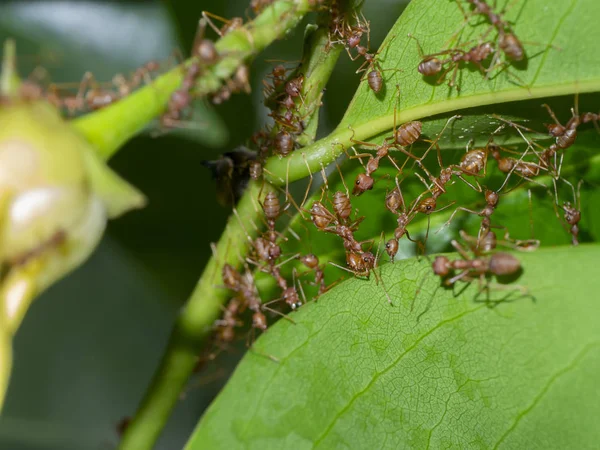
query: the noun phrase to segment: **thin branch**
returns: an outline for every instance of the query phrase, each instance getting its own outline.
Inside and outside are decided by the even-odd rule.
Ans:
[[[258,231],[250,227],[245,229],[236,216],[232,214],[218,243],[216,257],[211,258],[187,303],[177,319],[166,350],[152,381],[136,414],[127,428],[119,447],[122,450],[148,450],[152,448],[177,402],[198,360],[198,354],[208,336],[212,333],[214,323],[221,313],[221,305],[228,299],[229,291],[218,286],[223,285],[221,273],[223,265],[227,263],[239,267],[241,259],[248,249],[248,233],[252,239]],[[257,221],[262,211],[256,208],[255,201],[260,190],[260,184],[252,182],[237,205],[238,215],[246,220]]]
[[[89,141],[103,158],[108,159],[127,141],[164,113],[171,94],[181,85],[184,73],[179,66],[159,77],[153,82],[114,104],[98,111],[73,120],[74,125]],[[226,79],[231,77],[238,67],[258,54],[274,41],[294,27],[311,8],[309,0],[281,0],[273,3],[252,21],[247,23],[241,28],[230,32],[216,42],[216,48],[223,57],[220,61],[210,68],[199,78],[194,91],[196,95],[201,96],[218,90]],[[191,59],[184,63],[184,66],[192,63]]]

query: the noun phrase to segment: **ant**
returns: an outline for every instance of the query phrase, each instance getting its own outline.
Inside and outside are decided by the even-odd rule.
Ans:
[[[420,138],[422,130],[422,122],[416,121],[410,121],[396,128],[396,109],[394,109],[394,125],[392,137],[387,137],[381,145],[366,142],[354,139],[354,129],[350,140],[355,144],[368,147],[375,147],[377,155],[373,156],[367,153],[357,154],[350,158],[358,158],[369,157],[366,167],[366,173],[362,174],[358,174],[354,185],[353,194],[358,196],[368,190],[373,189],[374,181],[372,174],[379,168],[379,164],[382,159],[387,157],[399,173],[403,171],[397,164],[395,160],[389,153],[389,149],[395,149],[416,160],[421,166],[421,161],[413,154],[404,149],[413,144]]]
[[[568,181],[563,179],[566,182],[574,189],[573,194],[575,200],[573,204],[570,202],[564,202],[561,206],[564,214],[563,216],[567,225],[566,230],[572,237],[572,245],[575,246],[579,245],[579,223],[581,219],[581,200],[580,191],[583,180],[578,183],[576,195],[574,188]],[[560,219],[559,213],[555,205],[555,211],[558,218]]]
[[[393,36],[392,38],[381,46],[377,52],[373,53],[368,53],[368,48],[358,45],[356,47],[358,54],[356,58],[350,58],[353,60],[357,59],[358,57],[363,56],[365,60],[356,72],[357,74],[365,71],[366,75],[361,78],[361,82],[366,79],[369,87],[375,94],[380,93],[384,85],[384,82],[382,72],[391,70],[396,72],[402,69],[396,68],[382,69],[380,64],[375,58],[381,53],[386,46],[394,40],[396,36]]]
[[[315,277],[314,285],[319,287],[318,295],[321,295],[326,292],[328,288],[325,283],[324,272],[319,263],[319,259],[316,255],[312,254],[308,254],[297,257],[301,263],[310,270],[314,271]]]
[[[448,49],[440,52],[425,55],[418,40],[412,34],[408,34],[409,37],[415,39],[421,61],[418,66],[418,72],[427,77],[436,76],[441,72],[441,74],[437,79],[436,84],[440,84],[445,80],[448,73],[452,71],[452,77],[448,84],[450,88],[455,87],[460,92],[460,86],[456,85],[456,78],[461,62],[472,63],[485,75],[490,71],[490,67],[486,68],[482,64],[490,55],[494,53],[494,48],[492,44],[488,42],[481,43],[473,47],[467,51],[457,48]],[[447,59],[439,59],[438,56],[449,55]],[[448,67],[442,72],[444,66],[449,63]]]
[[[161,116],[160,121],[161,125],[165,128],[174,128],[184,117],[184,111],[189,110],[193,99],[191,92],[204,67],[215,64],[221,58],[217,50],[213,41],[203,38],[208,23],[204,17],[199,20],[198,27],[192,48],[192,62],[185,69],[185,74],[180,88],[173,93],[170,98],[167,107],[167,111]]]
[[[61,94],[59,84],[51,84],[46,95],[47,100],[56,107],[62,109],[66,109],[67,113],[71,115],[88,110],[97,110],[113,103],[120,98],[118,93],[111,90],[102,89],[91,72],[86,72],[79,84],[78,92],[74,95],[68,95],[66,96]]]
[[[442,255],[436,257],[432,265],[434,274],[445,280],[442,282],[446,286],[453,286],[457,281],[461,280],[467,282],[472,282],[476,276],[479,280],[480,292],[484,289],[484,282],[487,275],[503,276],[516,274],[520,270],[521,266],[520,261],[511,254],[502,252],[498,252],[488,257],[484,256],[478,257],[471,257],[467,252],[456,240],[452,240],[451,244],[456,249],[463,259],[461,260],[451,260],[447,257]],[[454,271],[459,271],[458,274],[448,278]],[[489,281],[485,287],[489,289]]]
[[[516,35],[512,31],[509,23],[503,20],[502,16],[506,13],[506,9],[497,15],[490,6],[483,0],[465,0],[474,7],[472,14],[487,16],[492,26],[495,27],[498,33],[498,41],[499,47],[509,60],[518,62],[523,60],[526,55],[522,44]],[[467,21],[468,17],[465,13],[458,0],[456,1],[463,14]],[[489,32],[489,29],[485,34],[486,36]]]
[[[407,229],[407,227],[417,214],[415,209],[419,202],[420,196],[414,201],[411,208],[407,213],[405,202],[398,182],[396,178],[396,187],[386,195],[385,203],[386,208],[391,212],[398,215],[397,222],[398,226],[394,231],[394,237],[386,242],[385,247],[386,251],[392,262],[394,261],[394,258],[398,251],[399,245],[399,241],[405,234],[411,242],[416,243],[419,247],[424,249],[423,242],[412,239]]]
[[[265,88],[264,94],[266,98],[270,97],[273,93],[277,91],[285,84],[287,76],[287,72],[291,70],[287,68],[283,65],[279,64],[274,67],[270,73],[265,77],[272,80],[272,85],[269,85],[267,81],[263,80]]]
[[[497,162],[498,169],[504,173],[515,173],[525,179],[531,181],[531,179],[537,177],[543,167],[537,164],[531,162],[523,161],[523,157],[528,153],[524,152],[519,159],[511,157],[503,157],[500,153],[499,149],[507,150],[495,144],[490,142],[488,148],[492,156]]]

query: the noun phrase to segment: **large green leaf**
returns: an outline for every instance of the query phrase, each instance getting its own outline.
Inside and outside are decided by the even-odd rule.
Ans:
[[[597,418],[600,413],[600,395],[595,382],[600,365],[600,339],[597,328],[600,306],[594,294],[600,287],[595,265],[600,257],[600,245],[573,248],[559,247],[518,255],[524,270],[517,282],[529,290],[530,295],[521,295],[516,291],[492,289],[489,299],[483,294],[477,295],[477,283],[446,289],[431,272],[430,261],[424,258],[388,264],[381,268],[388,290],[396,305],[389,306],[381,286],[374,281],[351,279],[290,316],[296,324],[283,320],[267,331],[255,344],[256,352],[248,352],[229,383],[203,417],[187,445],[188,450],[204,448],[426,448],[594,448],[600,438]],[[260,355],[265,354],[279,359],[278,363]]]

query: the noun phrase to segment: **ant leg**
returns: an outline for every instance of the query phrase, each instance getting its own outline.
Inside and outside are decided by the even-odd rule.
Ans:
[[[550,107],[548,104],[545,103],[541,106],[545,108],[552,119],[553,119],[556,124],[562,127],[562,125],[557,118],[554,112]]]
[[[352,273],[355,277],[359,277],[360,274],[357,272],[340,265],[331,261],[329,261],[328,264],[343,270],[347,272]]]
[[[344,177],[340,167],[336,162],[335,164],[337,169],[340,176],[340,180],[341,180],[345,190],[347,196],[350,197],[349,191],[344,179]]]
[[[469,255],[461,244],[456,241],[457,240],[453,240],[452,239],[451,244],[457,251],[465,260],[469,260],[471,259]]]
[[[210,17],[211,17],[222,22],[226,25],[230,24],[232,22],[220,16],[214,14],[207,11],[202,11],[202,16],[206,21],[207,23],[215,32],[217,34],[221,37],[223,37],[223,33],[221,31],[214,23],[211,19]]]
[[[305,194],[302,201],[300,206],[303,208],[305,204],[310,191],[311,186],[312,188],[313,178],[309,165],[304,152],[302,153],[303,159],[304,161],[308,171],[309,177],[309,183],[305,192]]]
[[[454,284],[458,281],[468,276],[470,271],[469,269],[466,269],[462,271],[462,272],[455,276],[445,281],[445,284],[449,286]],[[468,257],[465,259],[469,259]]]

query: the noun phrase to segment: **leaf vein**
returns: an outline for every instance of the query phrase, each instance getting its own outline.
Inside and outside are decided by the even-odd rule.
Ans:
[[[566,366],[558,371],[551,377],[548,380],[538,394],[533,400],[531,404],[523,410],[519,412],[513,423],[500,438],[493,448],[497,449],[502,442],[514,431],[522,419],[536,407],[543,398],[549,391],[556,381],[562,376],[576,368],[577,366],[590,350],[591,348],[600,346],[600,340],[589,344]]]
[[[317,447],[325,438],[343,414],[350,409],[354,402],[369,390],[379,378],[393,368],[411,351],[426,338],[442,327],[472,313],[479,311],[484,306],[480,306],[473,309],[465,311],[462,313],[447,320],[441,321],[434,327],[425,333],[420,337],[409,347],[402,353],[387,367],[381,371],[375,374],[371,381],[368,383],[366,387],[356,394],[353,397],[345,407],[335,415],[333,419],[322,434],[316,440],[313,445],[313,448]]]

